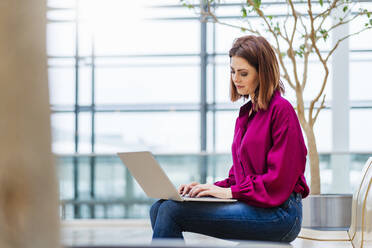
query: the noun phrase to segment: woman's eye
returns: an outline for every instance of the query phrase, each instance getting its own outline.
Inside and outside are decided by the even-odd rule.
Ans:
[[[245,77],[245,76],[249,75],[246,73],[242,73],[241,76]]]
[[[236,72],[232,71],[231,70],[231,74],[234,74]]]

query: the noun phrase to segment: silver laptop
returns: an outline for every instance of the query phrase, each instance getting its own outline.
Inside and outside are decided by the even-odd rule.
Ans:
[[[118,153],[118,155],[124,164],[129,170],[132,175],[137,181],[140,185],[148,197],[162,199],[169,199],[177,201],[195,201],[218,202],[235,202],[237,199],[223,199],[212,197],[202,197],[196,198],[181,196],[178,191],[172,183],[158,163],[150,152],[146,151],[142,152],[134,152]]]

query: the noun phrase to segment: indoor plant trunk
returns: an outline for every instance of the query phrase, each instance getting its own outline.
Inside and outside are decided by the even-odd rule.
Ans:
[[[311,121],[306,121],[304,109],[304,104],[302,91],[299,87],[296,89],[297,105],[297,114],[301,125],[305,133],[307,140],[307,146],[309,159],[310,169],[311,180],[310,185],[310,194],[319,195],[320,193],[320,182],[319,161],[319,157],[317,149],[315,136],[314,134],[313,127],[314,123],[309,122]]]

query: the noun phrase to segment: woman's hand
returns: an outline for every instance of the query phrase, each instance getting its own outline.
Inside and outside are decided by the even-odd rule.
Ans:
[[[189,193],[192,188],[197,185],[199,185],[199,183],[197,182],[193,182],[189,184],[184,184],[179,187],[178,191],[181,196],[184,196]]]
[[[199,184],[195,186],[190,190],[189,195],[190,197],[194,197],[213,196],[218,198],[227,199],[231,199],[232,197],[232,195],[231,188],[225,188],[219,187],[215,185],[207,184]]]

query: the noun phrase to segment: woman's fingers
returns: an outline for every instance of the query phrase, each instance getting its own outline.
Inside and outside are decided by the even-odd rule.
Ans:
[[[196,186],[200,184],[196,182],[191,182],[193,183],[188,184],[185,189],[184,191],[184,195],[189,194],[192,189]]]
[[[182,184],[179,188],[178,190],[179,194],[183,196],[189,193],[192,188],[200,184],[196,182],[193,182],[189,184]]]
[[[202,191],[208,190],[209,189],[208,185],[202,184],[203,185],[198,185],[194,186],[190,192],[189,193],[190,197],[196,197],[196,195],[197,195]]]
[[[205,190],[200,192],[195,196],[197,197],[212,196],[213,196],[211,192],[211,190]]]
[[[184,189],[186,185],[185,184],[181,184],[183,185],[179,186],[178,191],[179,194],[183,194]]]
[[[190,189],[191,189],[189,185],[186,185],[183,191],[182,196],[184,196],[189,193]]]

